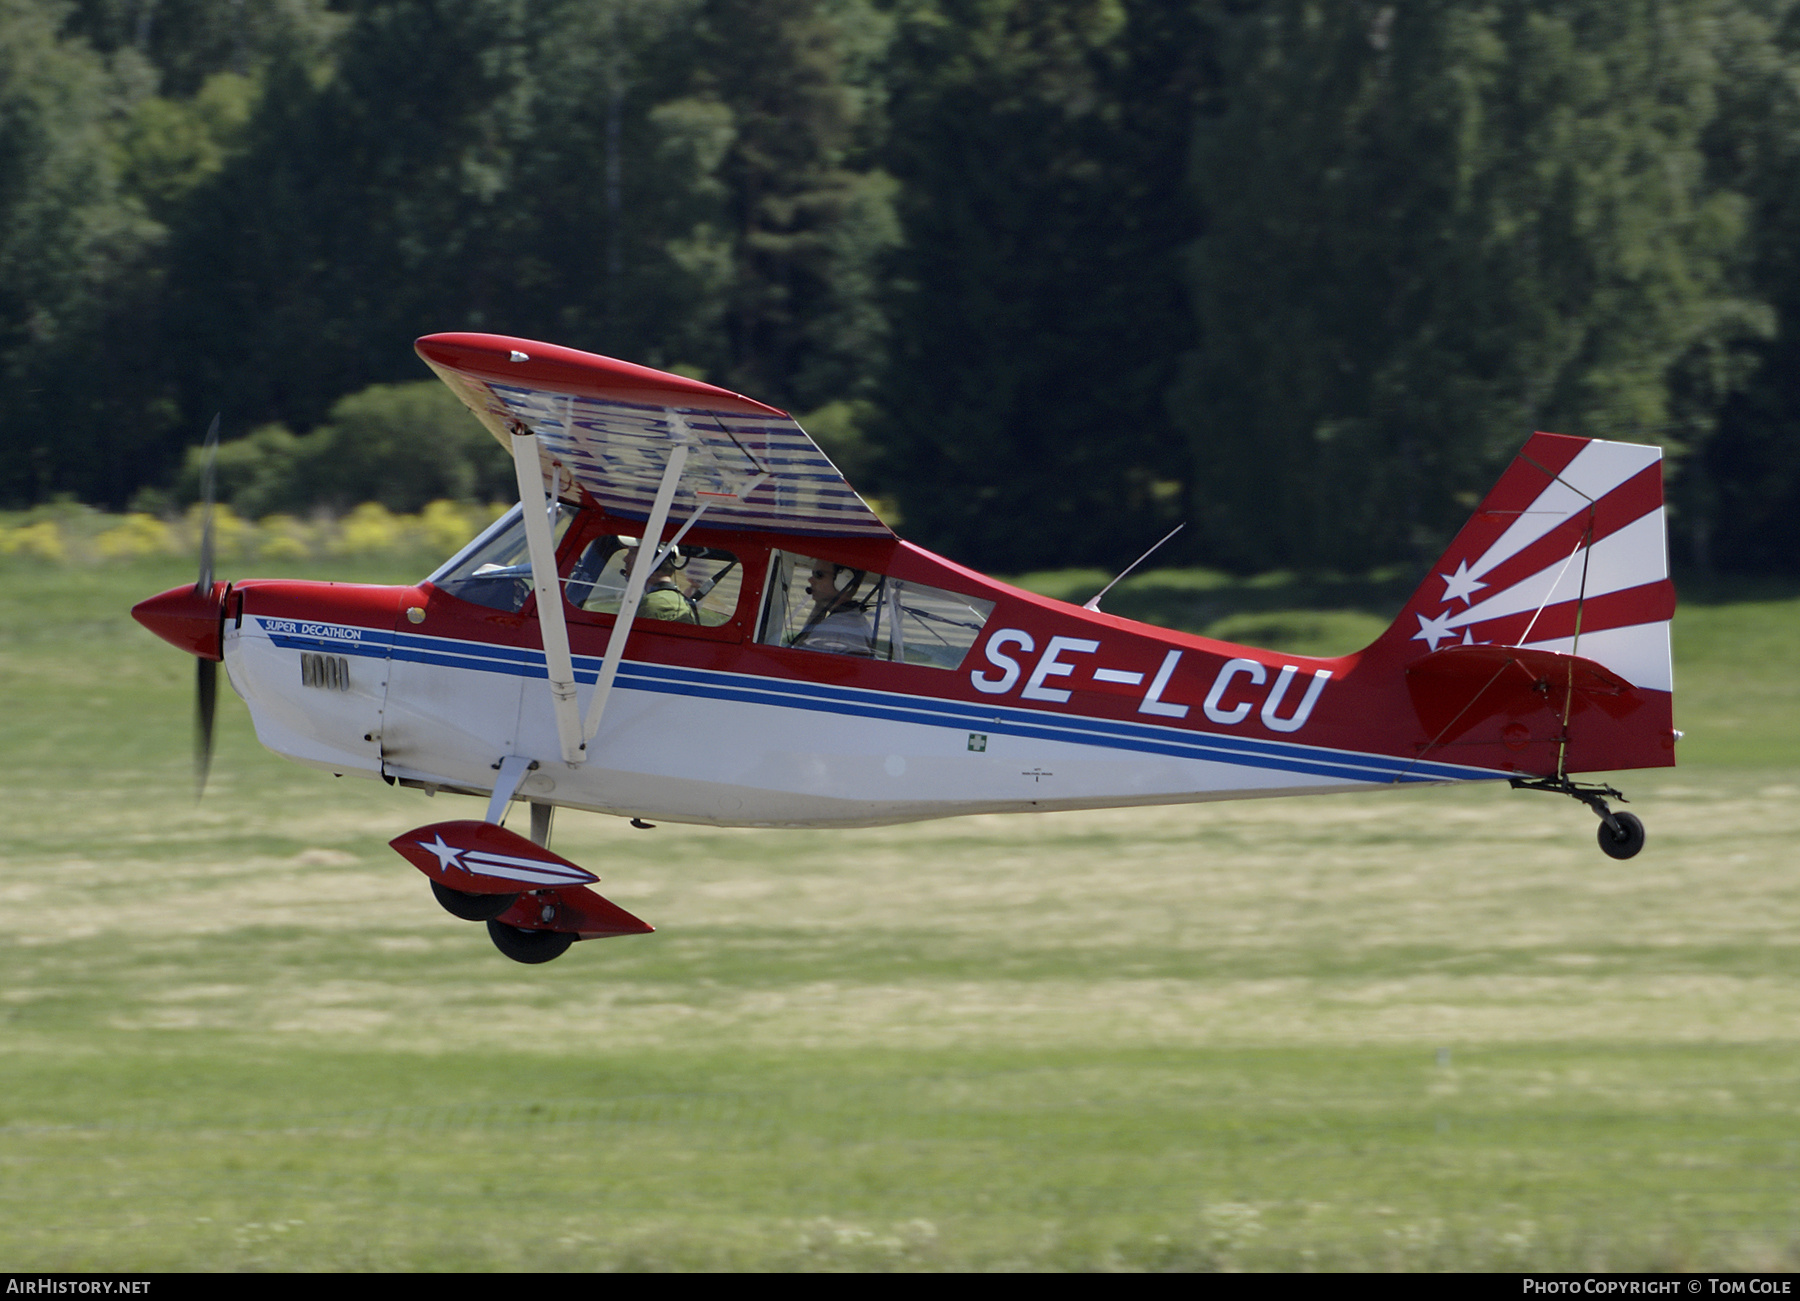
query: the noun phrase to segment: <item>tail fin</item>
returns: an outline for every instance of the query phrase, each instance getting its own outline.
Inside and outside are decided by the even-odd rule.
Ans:
[[[1673,688],[1669,630],[1676,599],[1668,565],[1660,448],[1537,433],[1527,443],[1414,594],[1390,631],[1378,643],[1416,658],[1451,644],[1486,644],[1540,649],[1596,661],[1638,688],[1667,692]]]
[[[1676,597],[1669,576],[1660,448],[1537,433],[1527,443],[1414,594],[1394,624],[1363,656],[1402,667],[1430,740],[1423,749],[1438,752],[1514,738],[1505,767],[1562,773],[1673,764],[1671,623]],[[1544,714],[1556,720],[1555,737],[1543,735]]]

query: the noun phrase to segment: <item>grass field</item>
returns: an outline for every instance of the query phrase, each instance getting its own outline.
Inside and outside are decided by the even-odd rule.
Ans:
[[[812,833],[655,829],[565,813],[556,842],[659,934],[580,946],[549,967],[520,968],[438,908],[386,839],[419,821],[480,814],[477,804],[304,771],[259,749],[241,704],[226,694],[213,786],[195,809],[188,765],[192,663],[129,622],[131,601],[191,576],[178,561],[66,569],[0,560],[0,745],[6,817],[0,889],[0,1269],[1611,1269],[1800,1267],[1800,899],[1791,846],[1800,836],[1800,594],[1720,589],[1683,605],[1676,631],[1681,770],[1620,778],[1651,831],[1644,855],[1621,865],[1598,853],[1590,813],[1569,801],[1496,790],[1431,791]],[[1107,609],[1343,651],[1406,595],[1391,584],[1227,584],[1202,575],[1150,574],[1108,598]],[[313,566],[320,576],[416,576],[420,565],[369,560]],[[1086,597],[1087,575],[1046,575],[1034,584]]]

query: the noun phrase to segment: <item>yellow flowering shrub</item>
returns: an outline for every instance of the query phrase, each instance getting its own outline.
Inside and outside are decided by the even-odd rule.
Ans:
[[[0,531],[0,554],[21,555],[47,561],[60,563],[68,558],[68,548],[56,521],[42,520],[36,522]]]
[[[266,560],[310,560],[319,550],[320,528],[286,514],[275,514],[265,518],[259,523],[258,558]]]
[[[338,554],[369,554],[398,548],[410,542],[407,517],[396,515],[380,504],[371,502],[358,506],[342,519],[336,541],[331,549]]]
[[[180,549],[175,533],[168,524],[147,513],[137,512],[125,516],[117,525],[98,534],[92,545],[101,558],[107,560],[128,560],[150,555],[174,553]]]

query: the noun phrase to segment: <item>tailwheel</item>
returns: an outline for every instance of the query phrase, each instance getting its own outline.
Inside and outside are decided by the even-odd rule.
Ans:
[[[452,915],[465,921],[489,921],[500,916],[513,906],[519,897],[517,893],[484,894],[459,891],[443,885],[434,879],[429,882],[433,895],[441,906]]]
[[[1603,818],[1598,829],[1598,842],[1602,851],[1612,858],[1622,860],[1635,856],[1645,845],[1646,833],[1642,820],[1627,811],[1611,814],[1611,821],[1617,825],[1617,832]]]
[[[1566,795],[1587,805],[1599,818],[1598,842],[1604,853],[1617,861],[1632,858],[1643,849],[1647,836],[1642,820],[1630,813],[1612,811],[1607,798],[1625,800],[1623,793],[1609,786],[1575,783],[1565,775],[1552,778],[1512,778],[1509,784],[1515,789],[1544,791]]]
[[[522,929],[497,920],[489,919],[487,926],[491,939],[502,954],[515,961],[526,964],[541,964],[561,956],[574,942],[575,936],[567,932]]]

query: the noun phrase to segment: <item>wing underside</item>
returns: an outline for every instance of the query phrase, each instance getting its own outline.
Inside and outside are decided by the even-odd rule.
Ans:
[[[674,516],[688,517],[704,508],[707,526],[832,536],[891,537],[888,529],[799,425],[784,412],[709,384],[554,345],[483,334],[439,334],[419,339],[417,352],[504,446],[514,425],[524,425],[539,436],[547,489],[569,499],[583,489],[613,514],[647,520],[671,454],[681,444],[689,449],[676,491]]]

